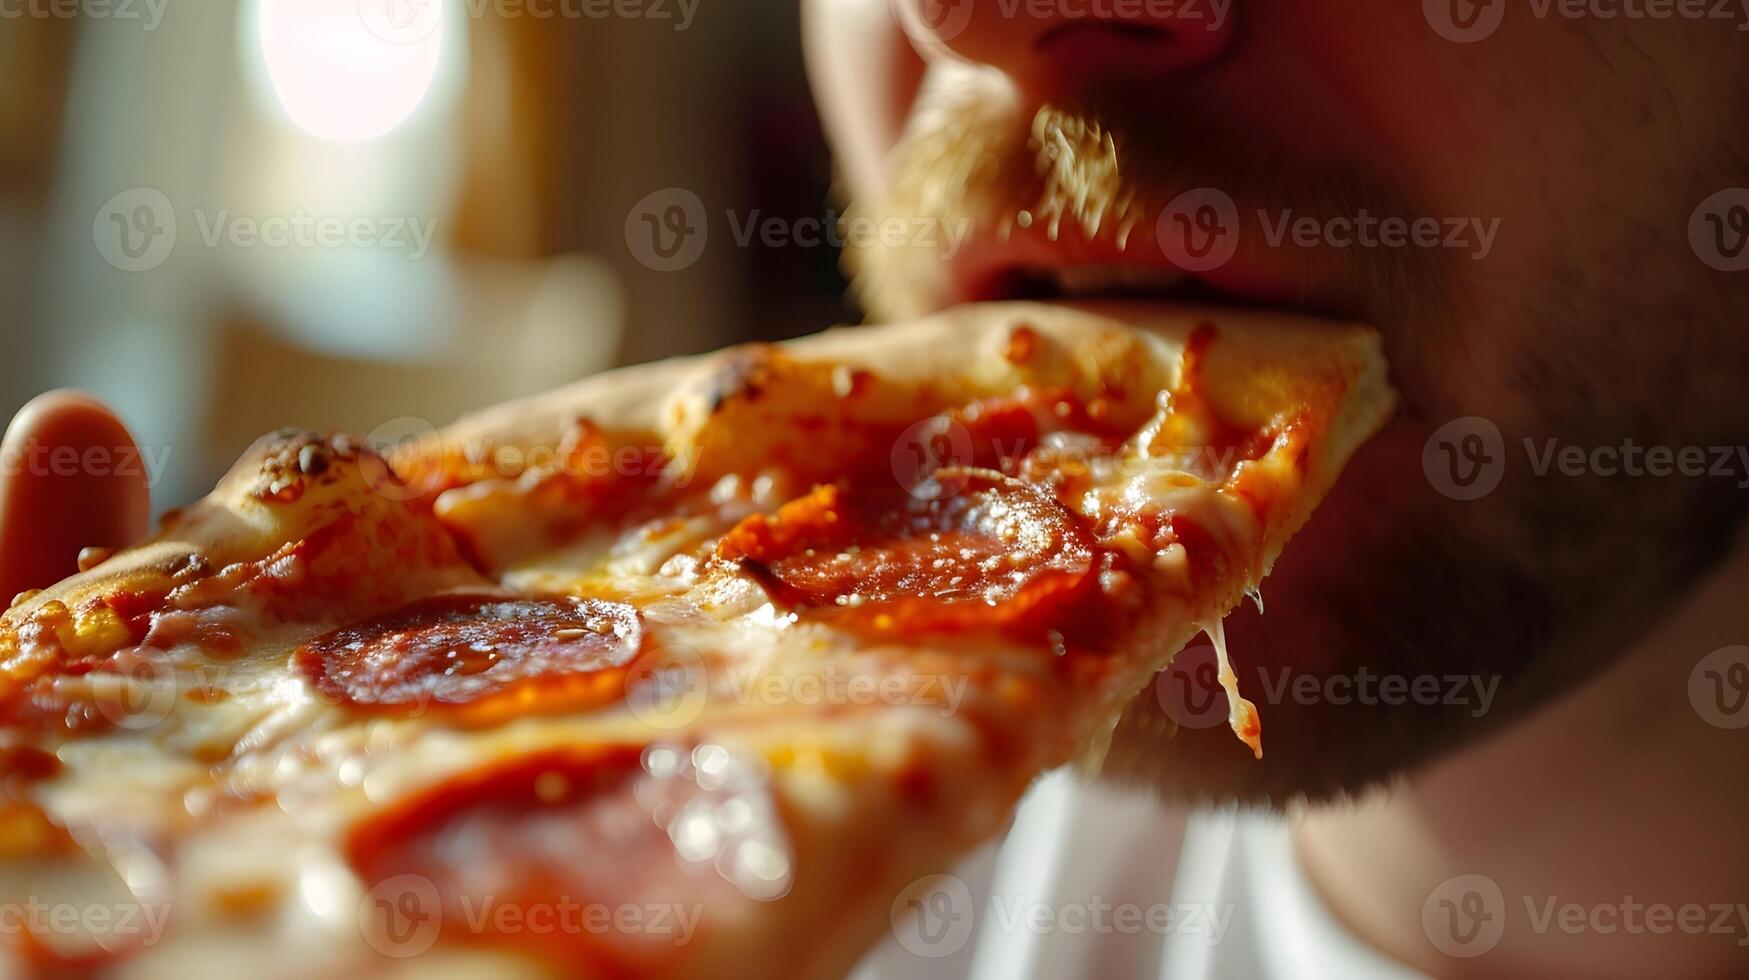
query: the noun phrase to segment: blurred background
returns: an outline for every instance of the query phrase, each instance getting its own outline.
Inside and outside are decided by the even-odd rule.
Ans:
[[[836,248],[803,232],[834,221],[830,168],[803,76],[796,3],[669,0],[14,0],[0,9],[0,408],[8,417],[35,393],[61,385],[85,388],[116,406],[147,453],[157,510],[198,497],[257,434],[285,425],[393,434],[622,363],[801,333],[858,318],[846,299]],[[765,237],[755,229],[773,217],[791,234]]]

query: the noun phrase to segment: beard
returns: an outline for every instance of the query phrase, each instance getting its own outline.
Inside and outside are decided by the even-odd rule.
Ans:
[[[1262,256],[1292,268],[1294,308],[1378,325],[1402,399],[1401,415],[1364,448],[1264,583],[1265,610],[1239,608],[1224,623],[1235,671],[1263,717],[1265,756],[1258,762],[1220,724],[1188,725],[1170,689],[1197,682],[1197,671],[1166,671],[1124,711],[1099,770],[1179,800],[1275,804],[1340,797],[1389,780],[1502,727],[1594,676],[1656,620],[1657,613],[1728,550],[1749,498],[1734,480],[1563,474],[1542,464],[1545,447],[1745,445],[1749,415],[1732,396],[1749,376],[1749,342],[1720,330],[1731,304],[1677,239],[1660,240],[1598,214],[1529,262],[1480,261],[1434,248],[1295,249],[1268,238],[1269,215],[1333,219],[1367,213],[1413,220],[1429,216],[1413,195],[1377,170],[1345,161],[1297,159],[1176,104],[1169,115],[1112,100],[1031,109],[971,83],[927,92],[894,159],[888,192],[851,208],[853,217],[964,222],[998,240],[1028,229],[1059,239],[1158,249],[1156,216],[1184,191],[1215,186],[1238,205],[1240,263]],[[918,249],[865,247],[846,253],[858,298],[877,319],[917,316],[955,299],[940,255]],[[1491,433],[1499,485],[1473,500],[1439,471],[1462,462],[1434,437],[1449,423]],[[1702,368],[1691,363],[1694,343],[1715,352]],[[1678,684],[1700,652],[1671,668]],[[1687,191],[1673,180],[1672,202]]]
[[[1294,306],[1334,316],[1357,317],[1386,310],[1359,308],[1358,300],[1400,312],[1406,304],[1449,297],[1454,286],[1449,267],[1428,249],[1295,250],[1267,218],[1322,224],[1359,215],[1417,220],[1426,216],[1386,177],[1351,166],[1297,159],[1257,144],[1248,134],[1213,117],[1177,111],[1166,128],[1136,106],[1085,101],[1025,109],[978,78],[949,75],[926,90],[892,161],[891,179],[879,199],[851,202],[846,220],[873,225],[892,219],[970,230],[970,237],[1001,240],[1032,233],[1056,242],[1102,245],[1126,254],[1170,253],[1171,245],[1161,240],[1160,216],[1181,194],[1215,191],[1232,201],[1239,218],[1234,266],[1254,256],[1290,254],[1304,291],[1292,298]],[[864,241],[846,248],[845,261],[858,302],[877,321],[911,318],[939,308],[949,288],[939,249],[883,246]]]

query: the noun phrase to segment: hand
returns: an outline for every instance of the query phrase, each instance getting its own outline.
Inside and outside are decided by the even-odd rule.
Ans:
[[[76,572],[78,552],[86,546],[123,547],[145,536],[149,518],[149,481],[134,440],[114,413],[93,398],[73,391],[53,391],[35,398],[12,420],[0,445],[0,607],[20,591],[48,586]],[[93,457],[107,460],[103,467],[85,465]],[[116,460],[134,459],[137,465],[120,465]]]

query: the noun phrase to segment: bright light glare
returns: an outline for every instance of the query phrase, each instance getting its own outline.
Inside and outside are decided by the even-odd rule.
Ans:
[[[299,128],[316,137],[339,142],[360,142],[386,135],[410,117],[434,85],[444,31],[441,0],[256,0],[259,46],[274,93],[286,114]]]

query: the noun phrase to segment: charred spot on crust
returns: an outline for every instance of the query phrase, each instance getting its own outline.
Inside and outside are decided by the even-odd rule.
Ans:
[[[724,353],[707,382],[706,401],[709,413],[714,415],[731,401],[738,399],[749,401],[757,400],[765,389],[776,366],[782,358],[782,353],[772,344],[750,344],[732,348]]]

